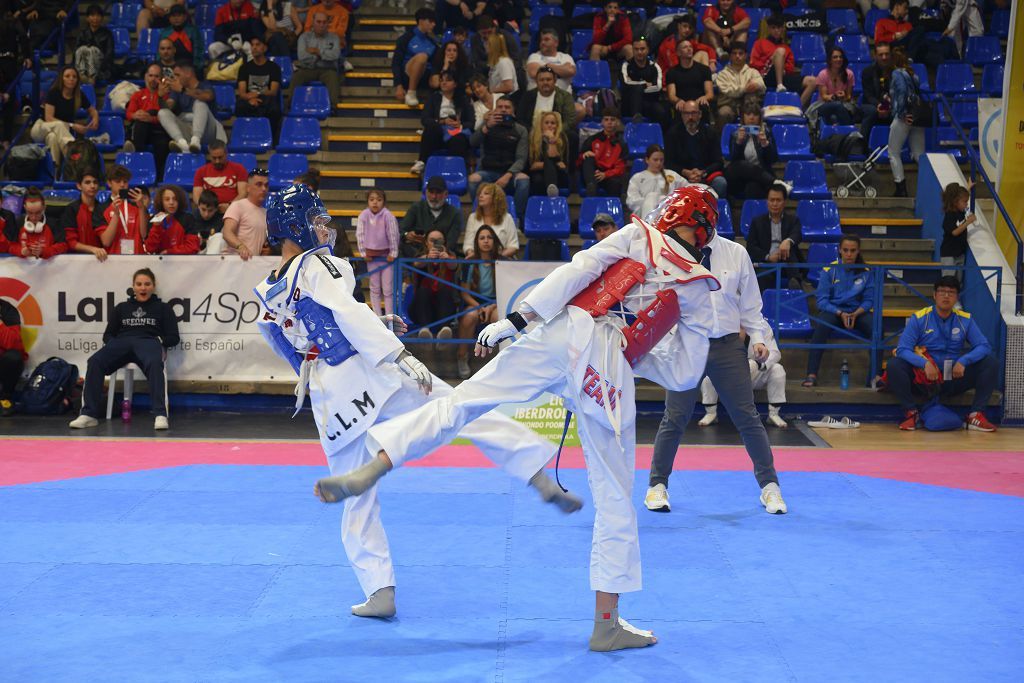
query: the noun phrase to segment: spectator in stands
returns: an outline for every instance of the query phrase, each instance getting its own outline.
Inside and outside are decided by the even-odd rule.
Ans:
[[[767,35],[758,39],[754,44],[750,59],[750,65],[762,74],[767,88],[774,88],[779,92],[789,91],[801,93],[801,102],[804,109],[808,106],[817,86],[817,79],[812,76],[803,77],[796,67],[793,53],[786,40],[784,19],[781,14],[773,14],[766,19]]]
[[[461,299],[468,311],[459,318],[459,339],[473,339],[480,327],[498,321],[497,303],[493,303],[496,298],[495,270],[494,261],[502,258],[503,245],[492,227],[488,225],[481,225],[474,234],[473,244],[474,258],[485,262],[468,264],[463,272]],[[471,372],[468,361],[468,353],[474,344],[460,344],[457,349],[457,366],[459,377],[465,379],[470,378]]]
[[[677,188],[687,184],[686,180],[674,172],[665,168],[665,156],[663,148],[657,144],[650,144],[645,151],[646,170],[633,174],[629,180],[626,198],[626,204],[630,213],[643,217],[652,211],[664,197]]]
[[[577,165],[582,169],[582,176],[588,196],[597,196],[599,188],[604,196],[621,197],[625,191],[628,151],[622,136],[622,123],[617,110],[613,107],[608,107],[603,111],[601,121],[602,131],[590,137],[583,143]]]
[[[482,75],[476,74],[470,80],[469,88],[473,95],[474,123],[474,131],[479,131],[483,126],[489,113],[493,110],[497,100],[495,96],[490,91],[488,87],[486,78]]]
[[[489,88],[492,93],[511,97],[515,97],[519,87],[515,65],[508,54],[505,41],[499,33],[492,33],[487,40],[487,64],[489,68],[488,77]]]
[[[796,264],[804,261],[799,246],[802,240],[802,228],[799,220],[796,216],[785,212],[785,202],[788,197],[788,188],[781,183],[776,183],[768,190],[767,197],[768,213],[753,218],[750,225],[746,245],[748,254],[752,263],[783,264]],[[800,289],[802,280],[801,271],[797,268],[782,268],[782,279],[778,281],[774,270],[758,276],[758,283],[761,290],[774,288],[780,282],[792,289]]]
[[[529,194],[529,177],[526,173],[528,161],[528,133],[525,127],[516,121],[512,99],[504,95],[498,99],[493,111],[487,117],[482,127],[471,136],[470,143],[475,148],[482,148],[482,155],[476,172],[469,176],[469,192],[474,195],[480,182],[494,182],[507,192],[508,184],[513,183],[516,208],[519,216],[523,215]]]
[[[385,314],[390,315],[394,312],[394,299],[393,295],[395,272],[390,264],[398,257],[400,240],[398,223],[394,216],[385,206],[386,198],[384,191],[378,188],[373,188],[367,192],[367,207],[358,215],[356,230],[357,248],[366,261],[369,272],[370,305],[376,316],[380,315],[382,297]]]
[[[834,47],[829,51],[829,61],[827,66],[817,74],[817,83],[819,98],[818,102],[811,105],[807,115],[813,122],[812,109],[824,123],[836,125],[849,125],[853,123],[853,114],[856,109],[856,105],[853,99],[853,89],[855,85],[855,77],[853,71],[848,68],[848,59],[842,48]]]
[[[997,429],[986,418],[983,412],[999,382],[999,363],[992,354],[992,346],[968,312],[956,307],[961,289],[960,281],[956,277],[942,276],[935,284],[934,305],[921,309],[909,317],[898,344],[896,355],[887,366],[888,387],[898,399],[906,415],[898,428],[909,431],[916,429],[920,412],[914,395],[935,394],[927,389],[938,386],[938,397],[947,397],[962,394],[973,387],[975,393],[964,425],[969,430],[991,432]]]
[[[968,228],[977,221],[974,212],[967,214],[970,201],[970,189],[957,183],[950,183],[944,189],[942,197],[944,215],[943,222],[943,237],[940,247],[940,259],[944,266],[963,266],[966,261],[966,254],[968,250]],[[942,270],[943,275],[957,275],[957,270]]]
[[[198,254],[201,246],[201,240],[194,228],[192,215],[187,211],[187,197],[183,189],[176,185],[164,185],[157,191],[154,206],[156,212],[152,219],[149,234],[145,241],[146,253],[163,255],[180,254]]]
[[[704,28],[704,40],[717,50],[719,58],[726,57],[726,47],[734,42],[746,43],[748,30],[751,24],[750,16],[733,0],[718,0],[717,4],[711,6],[706,9],[702,19]]]
[[[755,101],[747,105],[743,111],[741,125],[734,130],[729,141],[729,163],[725,170],[725,176],[733,196],[740,199],[760,199],[766,197],[770,188],[776,183],[773,166],[778,159],[776,144],[770,130],[762,119],[761,109]]]
[[[439,31],[446,29],[454,30],[459,28],[466,29],[474,25],[473,23],[477,16],[483,12],[486,6],[485,2],[477,0],[442,0],[435,3],[436,7],[438,27]]]
[[[415,326],[422,327],[418,332],[418,338],[428,339],[434,336],[442,340],[452,339],[451,321],[447,319],[444,323],[436,322],[455,316],[457,291],[451,285],[457,281],[458,264],[452,260],[457,257],[446,247],[446,235],[441,229],[430,229],[419,237],[419,251],[413,256],[425,259],[442,260],[447,262],[414,262],[413,266],[429,275],[415,274],[414,290],[410,316]]]
[[[190,62],[182,62],[174,68],[174,77],[168,81],[170,105],[160,109],[158,113],[159,122],[170,139],[169,146],[176,151],[183,153],[199,153],[203,145],[227,136],[210,109],[209,103],[215,102],[215,94],[213,90],[203,89],[197,77],[194,65]]]
[[[486,3],[477,3],[477,7],[483,6],[482,11],[492,16],[500,27],[517,33],[521,31],[524,18],[525,18],[524,5],[520,0],[486,0]]]
[[[445,180],[439,176],[432,176],[426,183],[426,198],[414,202],[407,210],[399,225],[402,236],[402,256],[408,258],[422,256],[424,252],[430,248],[425,236],[432,231],[436,230],[442,233],[447,251],[454,254],[462,231],[462,212],[447,202],[448,192]]]
[[[559,196],[559,189],[569,191],[569,140],[563,128],[561,116],[558,112],[550,111],[539,113],[530,132],[529,143],[529,156],[530,194],[535,195]]]
[[[286,0],[265,0],[259,7],[261,20],[266,30],[266,37],[271,54],[282,56],[288,56],[295,50],[299,37],[304,31],[303,25],[300,20],[294,3]],[[343,31],[339,39],[345,41],[345,35]],[[313,8],[313,12],[319,11]]]
[[[40,49],[47,38],[67,17],[73,3],[68,0],[33,0],[29,2],[22,0],[23,10],[22,16],[26,24],[33,49]]]
[[[16,223],[16,239],[12,240],[8,251],[12,255],[25,258],[47,259],[67,252],[68,246],[63,237],[58,241],[55,231],[49,226],[45,212],[46,208],[45,199],[40,189],[36,187],[29,187],[26,191],[23,207],[25,212]]]
[[[600,213],[595,216],[591,226],[595,236],[595,242],[599,242],[618,230],[619,228],[613,217],[605,213]]]
[[[136,32],[137,34],[146,29],[153,28],[153,29],[164,28],[169,25],[170,11],[174,6],[185,6],[185,0],[143,0],[143,6],[137,17],[136,24]]]
[[[69,252],[88,253],[94,255],[101,263],[107,259],[108,254],[100,242],[98,233],[104,230],[107,223],[104,217],[104,207],[97,202],[96,197],[99,190],[98,170],[92,170],[83,173],[76,184],[81,196],[66,206],[59,222],[59,228],[62,232]]]
[[[182,3],[171,7],[168,12],[169,26],[160,30],[160,41],[169,40],[174,47],[174,58],[176,62],[188,61],[197,69],[201,68],[206,53],[200,33],[194,24],[190,22],[187,8]]]
[[[328,30],[340,39],[340,48],[344,51],[347,45],[347,37],[350,21],[350,9],[337,0],[322,0],[320,4],[312,6],[306,16],[306,21],[303,31],[310,31],[312,27],[312,18],[317,13],[324,13],[329,19]]]
[[[716,101],[717,107],[717,122],[722,124],[734,121],[746,100],[753,99],[758,105],[766,90],[764,81],[760,73],[747,64],[747,46],[743,43],[733,43],[729,49],[730,62],[728,66],[714,74],[714,83],[719,93]]]
[[[433,154],[442,153],[446,155],[464,157],[468,169],[473,159],[469,136],[475,125],[473,107],[465,93],[465,88],[458,88],[454,73],[444,70],[440,75],[440,90],[432,92],[424,106],[421,119],[424,129],[421,137],[419,157],[412,167],[411,173],[422,174],[427,159]]]
[[[874,275],[865,264],[861,251],[861,240],[857,234],[843,235],[839,245],[839,258],[821,272],[816,294],[818,318],[811,341],[812,344],[824,344],[834,331],[854,330],[863,338],[870,340],[873,336],[873,312],[875,293]],[[816,385],[824,348],[811,348],[808,357],[807,376],[801,386],[812,387]],[[858,341],[855,336],[847,333],[842,335],[844,342]],[[881,353],[876,358],[876,365],[881,370]]]
[[[780,414],[781,407],[787,403],[785,390],[786,380],[786,372],[781,362],[782,356],[773,335],[765,340],[769,352],[767,360],[760,362],[756,360],[747,335],[741,329],[740,334],[741,340],[747,348],[747,360],[750,371],[751,384],[754,390],[766,389],[769,406],[767,422],[778,428],[787,429],[788,425]],[[702,402],[705,408],[705,416],[697,422],[700,427],[710,426],[717,423],[718,392],[709,378],[705,377],[701,383]]]
[[[178,62],[176,55],[176,48],[174,42],[167,38],[160,40],[158,44],[157,59],[156,63],[160,66],[162,73],[162,77],[169,78],[173,77],[173,70]]]
[[[701,123],[701,112],[697,101],[683,101],[681,105],[682,122],[674,125],[666,138],[666,163],[672,170],[678,170],[687,181],[693,183],[702,183],[710,185],[719,197],[725,197],[728,187],[727,181],[723,173],[724,166],[718,134],[709,126]]]
[[[677,51],[679,63],[666,74],[665,79],[667,98],[671,106],[682,116],[686,102],[693,101],[700,108],[708,108],[714,97],[714,88],[710,69],[702,64],[696,63],[693,58],[693,45],[687,41],[683,41],[678,44]]]
[[[576,111],[572,96],[567,92],[557,87],[556,74],[551,67],[544,66],[536,70],[537,88],[528,92],[521,97],[518,108],[517,119],[530,130],[538,114],[545,112],[557,112],[562,120],[564,130],[575,134],[576,120]]]
[[[195,211],[193,217],[193,229],[200,239],[202,250],[206,251],[208,242],[216,234],[219,239],[223,226],[223,214],[219,208],[218,196],[212,191],[207,189],[201,191],[198,199],[195,203]],[[207,253],[220,253],[220,248],[211,250]]]
[[[110,29],[103,25],[104,11],[98,4],[91,4],[86,11],[86,24],[79,29],[76,38],[76,46],[74,54],[74,63],[81,75],[82,82],[92,84],[98,81],[104,83],[109,82],[114,62],[114,38]]]
[[[538,44],[540,50],[531,54],[526,63],[526,90],[534,90],[537,86],[536,78],[539,69],[543,66],[549,67],[556,76],[556,86],[560,89],[572,94],[572,80],[575,76],[577,69],[576,64],[572,56],[559,50],[559,36],[557,30],[550,28],[541,29]]]
[[[419,106],[417,89],[426,72],[429,62],[439,45],[438,39],[433,32],[436,21],[434,11],[427,8],[421,8],[415,12],[416,25],[408,28],[398,40],[393,51],[391,67],[394,81],[396,85],[395,97],[409,106]]]
[[[81,414],[68,425],[74,429],[96,427],[102,412],[104,378],[108,374],[132,362],[140,366],[148,381],[155,429],[163,430],[168,428],[165,360],[167,349],[177,345],[179,338],[176,316],[171,306],[155,296],[156,278],[151,269],[145,268],[134,272],[132,280],[132,295],[129,300],[121,303],[110,313],[103,337],[104,346],[88,358]]]
[[[661,101],[661,92],[663,88],[662,72],[659,66],[650,59],[648,41],[642,36],[633,41],[633,57],[622,64],[620,84],[623,116],[638,122],[645,118],[666,127],[669,121],[669,115]]]
[[[240,163],[229,161],[225,143],[219,140],[209,142],[208,151],[208,162],[195,171],[193,183],[193,202],[198,203],[202,192],[209,191],[216,195],[219,212],[224,213],[231,203],[247,196],[247,184],[248,172]]]
[[[280,97],[282,74],[280,66],[266,57],[267,47],[261,37],[255,36],[249,40],[253,58],[241,66],[237,79],[237,95],[235,112],[237,116],[264,117],[270,122],[274,146],[278,143],[281,126],[282,116]]]
[[[955,42],[941,35],[937,40],[928,38],[928,27],[922,22],[914,22],[910,16],[909,0],[891,0],[890,16],[879,20],[875,26],[875,43],[890,43],[894,50],[902,48],[910,59],[920,61],[927,65],[930,71],[934,72],[938,65],[947,60],[957,60],[959,56]]]
[[[976,0],[948,0],[943,4],[946,9],[952,6],[949,12],[948,24],[942,35],[953,39],[957,52],[964,55],[964,34],[973,37],[983,36],[985,31],[979,6]]]
[[[506,29],[499,28],[497,23],[493,16],[485,13],[478,16],[475,22],[476,34],[470,37],[469,42],[470,63],[474,73],[487,75],[491,72],[489,43],[491,35],[497,35],[503,39],[507,55],[511,60],[516,71],[516,83],[524,83],[526,79],[525,72],[522,72],[523,62],[521,55],[521,45],[518,34]]]
[[[449,40],[443,44],[440,50],[435,51],[431,63],[431,74],[428,81],[430,89],[437,90],[440,86],[440,74],[446,70],[453,75],[459,90],[465,90],[469,80],[472,75],[467,54],[455,40]]]
[[[289,99],[293,97],[296,89],[300,86],[313,81],[319,81],[327,87],[332,111],[334,111],[340,94],[340,83],[339,76],[341,49],[338,36],[328,31],[328,16],[322,12],[311,12],[312,30],[304,32],[298,39],[298,50],[291,81]]]
[[[891,101],[889,95],[889,86],[891,75],[891,46],[886,43],[876,43],[873,48],[873,63],[864,69],[861,75],[863,92],[861,100],[861,124],[860,131],[865,140],[869,140],[871,129],[878,123],[888,123],[891,118]]]
[[[250,171],[246,186],[247,198],[238,199],[229,206],[224,216],[224,224],[222,232],[224,244],[221,254],[237,254],[244,261],[263,253],[267,245],[266,240],[267,235],[266,212],[264,204],[268,192],[269,174],[265,169],[257,168]]]
[[[620,11],[620,6],[618,0],[609,0],[604,3],[602,12],[595,15],[593,25],[593,41],[589,48],[590,60],[598,60],[615,58],[627,61],[633,58],[633,40],[632,29],[626,13]]]
[[[125,116],[128,126],[128,134],[124,148],[126,152],[143,151],[151,144],[158,177],[162,176],[169,149],[170,140],[159,119],[159,110],[173,106],[173,101],[170,97],[170,81],[163,76],[160,66],[154,63],[149,65],[145,72],[144,87],[133,94],[127,106]]]
[[[914,162],[925,152],[925,130],[923,126],[930,125],[930,121],[914,121],[915,106],[922,101],[919,81],[917,76],[910,67],[906,53],[902,48],[895,48],[892,57],[893,68],[890,85],[890,97],[892,108],[892,122],[889,129],[888,144],[888,156],[895,186],[895,197],[908,197],[902,158],[902,149],[909,137],[911,155]]]
[[[210,58],[215,59],[230,49],[242,51],[252,58],[256,56],[250,52],[252,39],[259,37],[264,46],[263,54],[267,53],[264,39],[265,30],[257,10],[249,0],[228,0],[218,10],[215,16],[214,33],[215,41],[208,48]]]
[[[137,255],[144,254],[144,243],[149,232],[149,216],[148,212],[149,198],[140,188],[129,188],[132,175],[132,171],[123,165],[115,164],[107,169],[107,182],[111,195],[111,202],[103,210],[104,227],[97,232],[101,244],[108,254]]]
[[[672,21],[676,31],[662,40],[657,53],[657,61],[664,74],[679,64],[678,45],[682,42],[690,42],[693,49],[693,60],[707,67],[713,72],[717,69],[717,54],[715,48],[699,41],[696,32],[696,18],[691,14],[683,14]]]
[[[15,119],[21,109],[17,90],[12,89],[18,78],[22,68],[29,68],[31,64],[28,34],[9,7],[0,7],[0,118],[2,118],[2,131],[0,131],[0,154],[6,152],[15,133]]]
[[[0,417],[9,417],[14,413],[13,396],[15,388],[25,367],[25,363],[28,359],[21,335],[21,316],[16,307],[5,299],[0,298]]]
[[[507,207],[507,198],[503,190],[494,183],[481,183],[476,192],[476,208],[468,217],[462,245],[463,252],[467,259],[475,258],[475,246],[474,237],[481,226],[490,226],[495,232],[502,246],[501,252],[502,258],[513,259],[517,257],[520,245],[519,234],[514,217]]]
[[[76,135],[83,137],[99,128],[99,118],[97,110],[82,92],[79,74],[75,67],[67,66],[60,71],[60,77],[56,79],[46,95],[43,106],[43,116],[35,121],[30,131],[32,142],[45,143],[58,170],[65,151]],[[76,122],[77,112],[82,109],[86,109],[88,122],[84,123]]]

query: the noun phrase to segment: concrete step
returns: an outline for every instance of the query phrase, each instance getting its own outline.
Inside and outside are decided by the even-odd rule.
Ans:
[[[362,23],[353,31],[352,40],[353,43],[389,43],[393,46],[404,32],[404,27],[374,26],[367,27],[366,23]]]

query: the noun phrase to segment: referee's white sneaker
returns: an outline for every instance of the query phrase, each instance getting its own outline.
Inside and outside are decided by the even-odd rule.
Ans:
[[[76,429],[89,428],[98,426],[99,422],[97,419],[85,414],[81,414],[69,423],[69,428]]]
[[[646,509],[657,512],[670,512],[669,498],[666,486],[660,483],[649,487],[644,500]]]
[[[769,514],[786,514],[788,510],[787,506],[781,495],[780,487],[777,483],[772,482],[763,487],[760,497],[760,502]]]
[[[154,430],[165,430],[169,429],[168,417],[160,415],[155,417],[154,424]]]

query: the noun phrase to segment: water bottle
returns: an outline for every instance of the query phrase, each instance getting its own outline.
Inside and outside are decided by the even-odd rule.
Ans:
[[[121,408],[121,417],[123,422],[131,422],[131,401],[127,398],[122,401]]]
[[[848,390],[849,386],[850,373],[848,361],[844,357],[840,370],[840,390]]]

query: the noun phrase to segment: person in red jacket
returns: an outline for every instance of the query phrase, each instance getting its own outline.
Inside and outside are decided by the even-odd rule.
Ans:
[[[104,218],[104,208],[97,200],[99,185],[98,171],[93,169],[84,170],[76,184],[81,196],[67,205],[59,221],[58,231],[63,234],[63,240],[67,243],[69,252],[93,254],[100,262],[107,260],[108,253],[100,241],[99,234],[107,224]]]
[[[588,196],[596,196],[599,187],[605,196],[622,197],[625,186],[627,163],[627,149],[621,134],[621,122],[619,112],[611,106],[603,111],[601,132],[587,139],[582,148],[578,163],[582,170],[583,178]]]
[[[746,43],[751,21],[749,15],[732,0],[718,0],[718,3],[707,8],[703,16],[704,33],[703,38],[708,44],[715,48],[719,57],[724,57],[730,44],[736,42]]]
[[[174,185],[165,185],[160,188],[156,196],[155,203],[156,213],[152,220],[150,232],[145,243],[146,252],[152,254],[199,254],[201,243],[199,236],[193,230],[193,218],[186,210],[186,195],[181,187]]]
[[[817,86],[816,78],[812,76],[803,77],[796,67],[793,53],[786,41],[784,20],[781,14],[773,14],[766,19],[767,29],[767,36],[760,38],[754,43],[749,65],[761,73],[767,88],[775,88],[778,92],[788,91],[801,93],[802,106],[806,109]]]
[[[891,5],[890,16],[881,19],[876,22],[874,36],[875,43],[887,43],[895,46],[906,45],[908,38],[914,27],[909,18],[909,0],[894,0]]]
[[[685,40],[690,42],[694,50],[694,61],[709,67],[712,72],[716,72],[718,64],[716,51],[713,47],[699,41],[696,32],[696,18],[691,14],[686,14],[676,18],[673,23],[676,32],[664,38],[659,46],[657,54],[657,63],[661,68],[663,74],[667,74],[670,69],[679,64],[679,58],[677,52],[678,43]]]
[[[13,413],[13,405],[11,400],[15,386],[24,368],[28,355],[24,348],[20,327],[21,318],[17,309],[9,302],[0,297],[0,416],[6,417]]]
[[[103,209],[104,226],[97,229],[97,235],[101,243],[109,254],[136,255],[143,253],[143,245],[149,230],[148,195],[138,187],[128,189],[132,176],[131,170],[122,165],[114,164],[107,170],[107,180],[111,195],[111,203]]]
[[[625,62],[633,57],[632,46],[633,37],[631,26],[626,14],[620,11],[619,2],[615,0],[610,0],[603,5],[603,12],[595,16],[593,26],[593,41],[590,47],[590,60],[599,60],[616,56]]]
[[[52,229],[47,223],[45,211],[45,200],[39,188],[31,187],[26,190],[24,205],[25,214],[19,221],[17,241],[10,244],[9,253],[24,258],[33,258],[46,259],[68,252],[68,247],[61,234],[59,242],[55,237]]]
[[[128,152],[143,151],[151,143],[158,177],[162,177],[163,170],[169,151],[170,138],[159,122],[158,114],[161,108],[172,108],[175,102],[170,96],[170,83],[163,75],[163,71],[160,65],[153,63],[147,67],[144,79],[145,87],[133,94],[126,108],[126,120],[129,126],[130,139],[125,143],[124,150]]]

